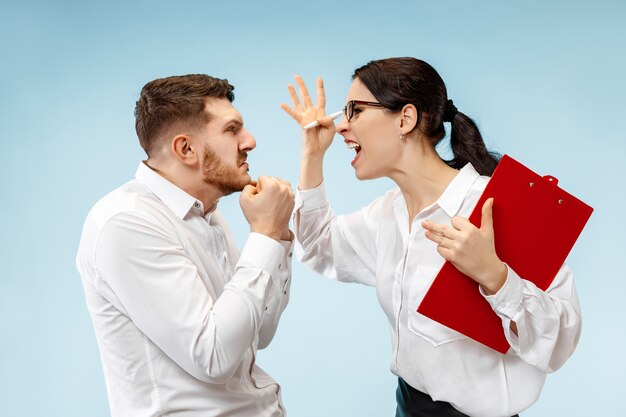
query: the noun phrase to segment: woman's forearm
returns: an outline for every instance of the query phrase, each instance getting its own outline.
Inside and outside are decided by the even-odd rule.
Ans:
[[[300,178],[298,184],[298,188],[301,190],[306,190],[318,187],[323,181],[323,161],[324,155],[322,152],[321,154],[309,155],[302,154],[300,169]]]

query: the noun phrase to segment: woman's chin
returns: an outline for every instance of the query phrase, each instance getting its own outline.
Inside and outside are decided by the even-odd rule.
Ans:
[[[380,176],[372,175],[373,174],[362,169],[355,169],[355,175],[358,180],[369,180],[377,178],[381,177]]]

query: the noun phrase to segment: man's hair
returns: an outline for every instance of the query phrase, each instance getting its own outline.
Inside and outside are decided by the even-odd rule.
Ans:
[[[211,115],[205,110],[206,99],[211,98],[227,98],[231,103],[234,99],[233,88],[226,79],[219,79],[203,74],[190,74],[179,76],[172,76],[151,81],[142,88],[139,99],[136,103],[135,112],[136,121],[135,125],[140,144],[149,157],[160,134],[174,123],[183,122],[196,126],[208,123]]]

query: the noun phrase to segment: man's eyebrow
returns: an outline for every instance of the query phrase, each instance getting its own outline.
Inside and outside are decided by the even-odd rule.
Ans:
[[[239,126],[243,126],[243,121],[241,118],[237,117],[233,117],[225,122],[223,125],[225,127],[229,125],[234,125],[232,124]]]

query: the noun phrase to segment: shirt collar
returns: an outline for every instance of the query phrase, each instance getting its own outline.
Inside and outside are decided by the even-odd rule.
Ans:
[[[162,201],[165,205],[171,209],[176,216],[182,219],[193,209],[198,210],[201,214],[203,211],[202,202],[193,197],[177,186],[169,181],[153,170],[142,161],[138,167],[135,175],[135,179],[144,185]]]
[[[471,163],[467,163],[459,172],[450,183],[436,202],[446,213],[450,217],[456,216],[469,190],[472,185],[480,175],[474,168]]]

